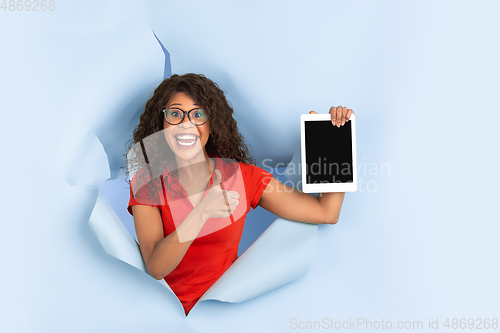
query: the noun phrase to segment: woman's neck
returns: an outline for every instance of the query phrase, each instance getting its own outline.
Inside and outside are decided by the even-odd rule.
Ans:
[[[211,160],[208,156],[206,152],[202,155],[201,154],[194,158],[189,160],[180,159],[176,158],[177,170],[178,178],[187,181],[196,181],[204,179],[209,179],[213,171],[212,169]]]

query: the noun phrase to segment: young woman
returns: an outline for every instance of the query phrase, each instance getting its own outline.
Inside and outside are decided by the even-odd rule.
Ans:
[[[186,316],[202,295],[227,269],[237,258],[237,252],[247,212],[258,205],[283,218],[296,221],[320,224],[335,224],[338,220],[345,193],[325,193],[315,197],[284,185],[269,173],[255,166],[233,117],[233,111],[222,92],[215,83],[202,75],[187,74],[182,76],[174,75],[160,84],[147,104],[133,135],[134,144],[129,151],[128,157],[131,180],[131,194],[128,210],[133,216],[140,248],[149,273],[156,279],[165,279],[183,305]],[[330,108],[333,124],[340,127],[347,122],[353,111],[344,107]]]

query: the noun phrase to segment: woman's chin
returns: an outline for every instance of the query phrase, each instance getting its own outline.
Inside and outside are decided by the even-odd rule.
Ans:
[[[197,142],[191,147],[180,147],[177,145],[175,145],[173,151],[177,159],[179,159],[191,162],[198,162],[204,160],[205,156],[204,152],[198,139]]]

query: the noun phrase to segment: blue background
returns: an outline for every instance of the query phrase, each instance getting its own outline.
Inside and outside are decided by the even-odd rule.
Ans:
[[[496,208],[498,197],[498,92],[500,76],[497,15],[500,5],[497,1],[214,1],[123,1],[55,1],[55,11],[0,11],[0,71],[2,158],[1,225],[0,319],[4,332],[279,332],[296,331],[290,321],[355,320],[362,317],[372,321],[424,321],[439,319],[440,331],[446,318],[500,318],[498,257],[500,228]],[[357,115],[358,177],[366,183],[357,192],[347,194],[338,225],[319,227],[315,261],[307,276],[241,305],[212,301],[199,303],[187,319],[174,296],[154,279],[106,254],[87,223],[97,194],[88,181],[73,187],[63,178],[89,131],[119,135],[130,132],[140,109],[164,75],[165,58],[152,30],[170,52],[173,73],[202,72],[221,86],[235,110],[238,125],[258,161],[288,162],[299,145],[299,115],[314,110],[325,114],[330,106],[341,104],[353,109]],[[117,164],[124,145],[120,142],[111,148],[110,162]]]

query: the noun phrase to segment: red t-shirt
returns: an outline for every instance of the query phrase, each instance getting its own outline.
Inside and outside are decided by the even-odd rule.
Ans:
[[[224,218],[212,218],[208,219],[176,268],[164,278],[181,302],[187,315],[199,299],[219,278],[237,258],[238,248],[244,225],[245,218],[251,207],[255,209],[263,192],[272,178],[272,174],[258,167],[252,165],[225,159],[215,158],[215,169],[220,169],[222,178],[221,188],[228,191],[235,191],[239,193],[239,203],[231,216]],[[158,207],[161,212],[165,237],[174,231],[184,220],[193,208],[185,190],[177,180],[176,176],[166,168],[164,175],[151,184],[150,179],[143,174],[134,176],[131,182],[131,195],[127,210],[132,214],[131,206],[140,204]],[[208,184],[205,196],[212,184]],[[149,181],[149,186],[143,185]],[[212,178],[216,177],[214,172]]]

